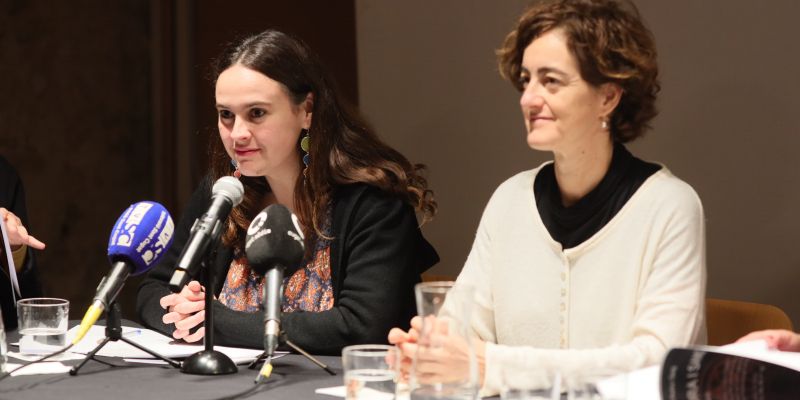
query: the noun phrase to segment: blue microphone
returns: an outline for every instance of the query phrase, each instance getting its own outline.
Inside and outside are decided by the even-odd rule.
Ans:
[[[109,238],[108,256],[112,266],[111,272],[103,278],[98,286],[94,300],[83,319],[73,343],[78,343],[85,335],[89,329],[116,298],[129,276],[144,273],[157,263],[172,243],[174,228],[174,224],[167,210],[159,203],[148,201],[143,201],[134,204],[127,208],[116,222]]]

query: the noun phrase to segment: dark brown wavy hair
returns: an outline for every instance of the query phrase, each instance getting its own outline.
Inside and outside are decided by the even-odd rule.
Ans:
[[[316,57],[302,41],[279,31],[268,30],[228,46],[214,63],[213,74],[214,83],[222,72],[237,64],[259,72],[281,84],[295,105],[300,105],[309,93],[313,93],[312,121],[309,129],[310,141],[310,163],[305,174],[300,174],[294,189],[294,208],[302,225],[306,241],[306,256],[310,255],[316,238],[325,236],[323,229],[334,190],[337,186],[356,183],[366,183],[401,198],[420,212],[422,224],[431,219],[437,211],[437,205],[423,175],[425,165],[411,163],[400,153],[381,141],[360,115],[339,96],[332,81]],[[233,209],[228,219],[228,225],[222,235],[223,243],[242,250],[246,230],[252,220],[265,206],[265,196],[270,190],[265,177],[242,177],[241,181],[245,188],[244,201]],[[220,140],[212,140],[211,175],[214,180],[233,172],[231,161]],[[301,152],[298,140],[297,151]]]
[[[601,0],[556,0],[537,3],[526,10],[520,18],[516,27],[506,37],[502,47],[497,51],[500,73],[519,90],[523,90],[520,80],[521,61],[524,51],[531,42],[544,33],[559,28],[565,33],[570,51],[577,60],[582,78],[594,87],[607,83],[616,83],[623,91],[620,101],[609,120],[612,137],[616,142],[625,143],[642,136],[657,113],[655,102],[660,89],[658,77],[657,54],[653,35],[644,25],[637,8],[629,1]]]

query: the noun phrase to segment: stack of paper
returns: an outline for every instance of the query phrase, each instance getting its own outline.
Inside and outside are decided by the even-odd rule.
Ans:
[[[168,358],[185,358],[204,349],[203,344],[191,344],[178,341],[154,331],[148,329],[128,327],[122,327],[122,336],[127,339]],[[109,341],[96,355],[103,356],[123,358],[128,361],[154,362],[155,357],[122,341]],[[86,354],[92,351],[105,337],[105,326],[93,326],[81,342],[75,345],[70,351],[74,353]],[[248,363],[254,360],[263,353],[263,350],[219,346],[215,346],[214,349],[225,354],[238,364]],[[71,341],[77,330],[77,326],[68,332],[67,339]]]

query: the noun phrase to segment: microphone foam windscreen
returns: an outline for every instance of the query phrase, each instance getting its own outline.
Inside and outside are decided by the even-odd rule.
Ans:
[[[245,252],[251,268],[257,273],[261,275],[265,274],[268,269],[276,265],[284,266],[287,270],[287,275],[292,273],[302,263],[304,252],[304,239],[296,216],[289,211],[286,207],[278,204],[272,204],[255,217],[248,228],[245,246]]]
[[[212,188],[212,196],[217,197],[215,196],[221,195],[226,197],[231,200],[231,202],[234,207],[240,204],[243,199],[244,188],[241,182],[236,178],[229,176],[225,176],[216,181]]]
[[[161,204],[149,201],[143,201],[130,205],[117,220],[109,238],[108,257],[112,262],[121,261],[126,261],[135,267],[132,275],[140,274],[151,268],[163,255],[172,243],[173,237],[174,225],[169,213]]]

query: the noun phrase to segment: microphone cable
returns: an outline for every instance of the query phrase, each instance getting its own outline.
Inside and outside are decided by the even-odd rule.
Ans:
[[[21,369],[34,364],[42,362],[50,358],[61,354],[67,351],[73,347],[75,343],[71,343],[62,349],[29,362],[23,364],[4,374],[0,376],[0,381],[10,376],[14,373]]]

